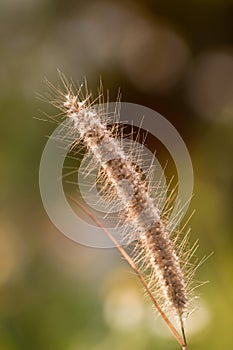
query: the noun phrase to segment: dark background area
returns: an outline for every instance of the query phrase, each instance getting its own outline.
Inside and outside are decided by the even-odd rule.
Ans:
[[[190,349],[230,349],[233,344],[232,328],[233,286],[232,232],[233,182],[232,148],[233,128],[233,2],[229,0],[125,1],[111,1],[1,0],[0,7],[0,158],[1,193],[0,198],[0,350],[48,349],[65,350],[122,350],[177,349],[178,345],[154,314],[151,305],[145,299],[138,281],[114,249],[105,250],[83,247],[65,238],[51,223],[43,207],[39,193],[38,178],[40,159],[48,135],[52,133],[56,125],[38,119],[44,119],[43,112],[54,114],[54,109],[36,98],[36,93],[44,95],[47,90],[44,77],[56,85],[58,81],[57,68],[75,80],[82,81],[86,77],[91,87],[97,87],[100,74],[105,86],[110,92],[110,98],[113,102],[120,86],[123,100],[147,106],[159,112],[175,126],[187,145],[193,162],[195,180],[194,195],[190,211],[195,207],[196,212],[190,223],[192,230],[192,240],[200,239],[199,257],[215,252],[197,273],[197,279],[211,281],[196,292],[200,295],[199,307],[187,324]]]

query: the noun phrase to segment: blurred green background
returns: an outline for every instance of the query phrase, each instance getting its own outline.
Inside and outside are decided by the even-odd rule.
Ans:
[[[36,93],[44,94],[47,89],[43,81],[45,76],[56,85],[58,68],[66,74],[80,81],[86,76],[91,85],[96,86],[100,75],[114,98],[120,86],[124,101],[138,103],[156,110],[173,123],[186,143],[193,161],[195,180],[194,196],[190,211],[196,207],[196,213],[191,221],[193,240],[200,238],[199,256],[206,255],[214,251],[214,255],[198,270],[197,279],[211,281],[200,289],[200,307],[190,320],[188,336],[191,349],[229,349],[233,347],[232,323],[233,297],[232,214],[233,190],[233,2],[225,0],[130,1],[26,0],[0,0],[0,143],[1,208],[0,217],[0,350],[50,349],[63,350],[120,350],[179,349],[178,345],[155,316],[150,303],[145,301],[141,286],[117,252],[113,249],[105,250],[83,247],[67,239],[52,225],[41,203],[38,184],[39,162],[47,137],[56,126],[34,118],[45,119],[40,109],[48,113],[53,109],[35,98]]]

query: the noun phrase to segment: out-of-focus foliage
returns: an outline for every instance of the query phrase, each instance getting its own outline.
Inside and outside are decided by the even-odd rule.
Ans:
[[[231,0],[199,1],[100,1],[96,2],[51,0],[1,0],[0,9],[0,144],[1,211],[0,216],[0,350],[40,350],[45,349],[68,350],[122,350],[177,349],[177,345],[154,315],[149,303],[145,302],[136,278],[130,272],[115,250],[100,250],[79,246],[62,236],[51,224],[41,203],[38,186],[38,173],[40,158],[46,139],[56,125],[33,118],[45,119],[40,109],[50,114],[51,108],[35,98],[35,92],[43,94],[47,89],[43,82],[44,77],[57,84],[57,67],[66,74],[80,81],[86,76],[91,86],[96,86],[100,74],[113,99],[120,86],[124,101],[142,104],[158,111],[173,123],[186,142],[193,160],[195,179],[194,198],[192,204],[197,210],[191,221],[193,240],[200,239],[200,256],[216,252],[202,267],[196,276],[201,280],[211,280],[201,291],[200,310],[194,315],[190,325],[189,339],[192,349],[230,349],[233,345],[232,331],[233,287],[232,221],[233,197],[233,146],[233,29],[232,25],[233,5]]]

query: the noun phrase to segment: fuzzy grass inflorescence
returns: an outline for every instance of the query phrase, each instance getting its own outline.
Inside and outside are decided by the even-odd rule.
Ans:
[[[126,151],[117,137],[107,126],[107,110],[94,107],[96,100],[93,100],[85,84],[85,95],[81,87],[75,88],[74,84],[67,81],[62,74],[63,90],[54,88],[50,83],[49,85],[58,96],[51,102],[63,111],[64,115],[72,121],[72,129],[80,135],[77,143],[81,141],[101,169],[103,176],[102,183],[106,182],[105,191],[113,189],[115,194],[120,201],[122,212],[124,212],[124,224],[137,233],[137,253],[133,258],[135,262],[142,259],[146,270],[150,269],[151,278],[155,281],[156,288],[162,301],[162,309],[171,313],[179,319],[184,339],[184,348],[186,344],[184,330],[184,325],[189,299],[188,295],[193,275],[195,270],[189,261],[198,245],[188,250],[183,249],[187,246],[187,235],[180,242],[178,237],[173,238],[166,222],[157,203],[151,194],[152,189],[147,175],[143,176],[137,163],[132,158],[131,153]],[[180,249],[176,249],[178,240]],[[98,101],[101,102],[101,96]]]

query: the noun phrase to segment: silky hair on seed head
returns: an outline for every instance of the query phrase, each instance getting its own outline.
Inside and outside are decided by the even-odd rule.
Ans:
[[[98,176],[98,181],[103,187],[102,191],[110,206],[113,199],[117,199],[120,208],[119,213],[119,219],[123,224],[123,235],[126,242],[128,235],[135,236],[134,247],[130,258],[133,266],[139,266],[139,274],[145,278],[151,299],[155,298],[159,300],[159,305],[161,312],[177,319],[181,329],[183,340],[182,346],[185,350],[187,346],[184,329],[185,321],[188,316],[194,286],[194,275],[201,262],[192,262],[198,246],[197,242],[189,248],[189,233],[183,234],[182,230],[171,232],[173,224],[169,222],[168,216],[161,208],[161,194],[156,200],[154,193],[158,194],[160,184],[152,182],[151,177],[153,163],[146,173],[142,170],[143,156],[139,147],[135,157],[130,146],[127,150],[122,144],[123,137],[122,127],[118,122],[117,110],[114,117],[115,125],[109,126],[108,107],[104,106],[103,88],[101,82],[98,99],[94,99],[88,89],[86,80],[83,85],[77,86],[71,81],[67,80],[64,75],[60,73],[60,77],[62,84],[62,88],[57,88],[48,82],[51,94],[49,98],[50,102],[61,110],[64,118],[68,118],[72,122],[67,131],[67,137],[71,134],[79,135],[75,144],[81,143],[92,158],[92,166],[98,166],[101,170]]]

